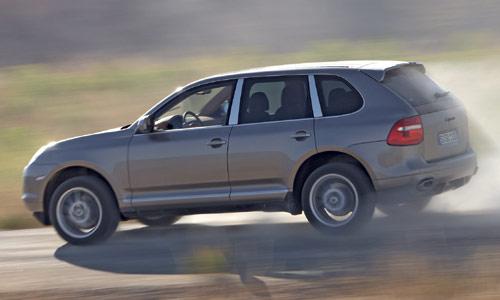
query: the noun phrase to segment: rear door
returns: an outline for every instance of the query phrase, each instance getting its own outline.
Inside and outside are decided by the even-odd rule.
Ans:
[[[308,86],[307,76],[283,76],[281,77],[272,77],[245,79],[240,104],[238,124],[234,125],[231,131],[228,152],[228,167],[231,190],[230,201],[241,202],[248,202],[278,200],[282,200],[291,188],[291,177],[297,170],[295,169],[301,160],[315,151],[314,123]]]
[[[407,65],[387,72],[382,83],[408,102],[420,115],[422,121],[424,133],[423,148],[423,156],[426,161],[431,162],[455,156],[464,153],[467,149],[469,141],[468,132],[468,125],[465,107],[462,104],[453,94],[443,89],[425,74],[423,68],[417,65]]]

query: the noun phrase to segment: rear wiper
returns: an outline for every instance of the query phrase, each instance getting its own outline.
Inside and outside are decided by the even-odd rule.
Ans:
[[[449,91],[444,91],[440,92],[437,92],[433,95],[437,98],[441,98],[446,96],[451,92]]]

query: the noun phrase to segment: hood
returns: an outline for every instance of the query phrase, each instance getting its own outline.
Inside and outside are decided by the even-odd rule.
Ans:
[[[109,146],[113,144],[118,140],[123,140],[123,138],[130,138],[134,132],[129,127],[124,129],[120,128],[115,128],[91,134],[70,138],[56,142],[52,142],[40,148],[35,154],[30,162],[30,163],[43,164],[53,164],[61,162],[61,157],[67,156],[67,153],[77,150],[81,152],[87,150],[91,151],[100,148]]]

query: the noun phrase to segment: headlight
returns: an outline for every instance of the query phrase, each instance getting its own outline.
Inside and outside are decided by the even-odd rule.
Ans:
[[[39,149],[37,151],[33,156],[29,162],[28,164],[32,164],[46,149],[54,145],[55,143],[56,142],[51,142],[44,146],[43,146]]]

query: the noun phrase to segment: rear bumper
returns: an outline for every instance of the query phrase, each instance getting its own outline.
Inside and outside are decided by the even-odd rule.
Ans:
[[[477,156],[473,150],[470,148],[463,154],[455,157],[427,164],[426,168],[421,168],[416,173],[409,175],[383,179],[373,180],[377,191],[403,190],[406,193],[423,196],[428,195],[433,195],[461,187],[470,181],[471,177],[477,173]]]
[[[433,162],[426,162],[423,158],[421,152],[421,145],[410,146],[406,147],[389,146],[384,140],[375,142],[352,145],[349,149],[353,155],[359,159],[366,168],[372,180],[375,190],[378,192],[394,190],[404,190],[406,196],[408,192],[420,195],[438,194],[449,189],[456,188],[468,182],[477,170],[477,156],[470,146],[463,154]]]

